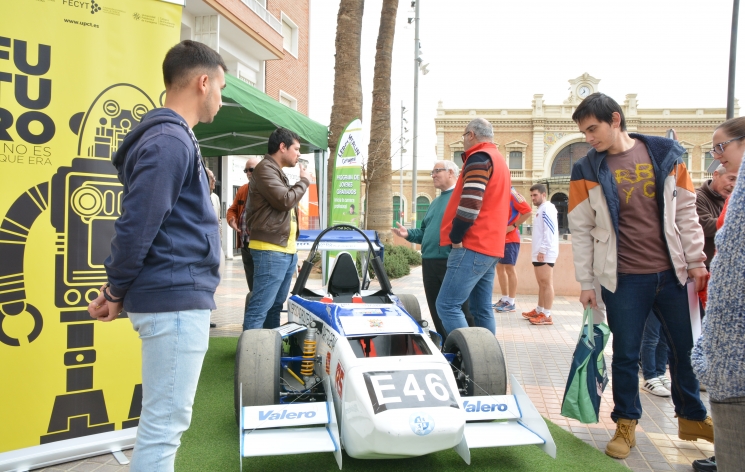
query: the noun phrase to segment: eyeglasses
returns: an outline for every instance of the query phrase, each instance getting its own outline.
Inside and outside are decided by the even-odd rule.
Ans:
[[[467,131],[461,136],[462,138],[463,140],[467,134],[468,136],[468,134],[473,132],[471,131]]]
[[[431,171],[430,176],[433,177],[440,172],[444,171],[448,171],[447,170],[446,168],[436,168]]]
[[[253,172],[255,168],[253,167],[249,167],[248,169],[244,168],[243,172],[246,173]]]
[[[713,154],[721,155],[724,151],[724,146],[732,142],[740,139],[745,138],[745,134],[744,136],[737,137],[721,143],[716,144],[712,147],[711,152]]]

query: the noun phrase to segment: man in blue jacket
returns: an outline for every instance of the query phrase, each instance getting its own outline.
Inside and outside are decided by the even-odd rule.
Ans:
[[[201,43],[186,40],[173,47],[164,58],[163,72],[166,91],[165,106],[147,113],[138,126],[127,135],[112,160],[123,186],[122,215],[116,222],[110,255],[105,262],[108,279],[99,296],[88,306],[91,316],[105,322],[114,320],[125,309],[142,342],[142,409],[130,471],[172,471],[181,435],[189,426],[194,398],[204,356],[208,347],[210,310],[215,309],[214,293],[219,282],[220,242],[216,216],[211,204],[208,179],[193,128],[199,122],[210,123],[221,106],[221,89],[225,87],[226,66],[219,54]]]

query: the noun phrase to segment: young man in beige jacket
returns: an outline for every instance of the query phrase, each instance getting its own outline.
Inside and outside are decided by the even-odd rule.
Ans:
[[[704,287],[707,272],[704,265],[704,235],[696,215],[695,191],[682,158],[685,151],[676,141],[660,137],[627,133],[622,109],[613,99],[601,93],[594,93],[583,100],[572,117],[593,149],[574,164],[571,177],[568,215],[576,277],[582,288],[580,300],[583,306],[598,305],[593,280],[598,278],[613,339],[612,377],[614,408],[611,417],[617,424],[616,434],[606,447],[606,454],[618,458],[626,458],[635,444],[635,428],[642,412],[639,394],[638,365],[642,335],[650,309],[660,321],[669,346],[669,362],[672,379],[672,397],[678,419],[679,437],[685,440],[705,439],[713,442],[713,425],[699,396],[699,384],[692,370],[690,356],[693,345],[686,284],[689,277],[697,292]]]

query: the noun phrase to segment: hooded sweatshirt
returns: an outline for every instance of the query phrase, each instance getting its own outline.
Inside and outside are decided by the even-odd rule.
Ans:
[[[215,309],[214,293],[219,282],[219,256],[220,246],[218,222],[211,204],[208,180],[195,137],[183,118],[171,109],[161,108],[148,112],[139,125],[127,135],[112,160],[123,186],[122,215],[115,223],[115,232],[111,246],[111,254],[104,263],[111,286],[109,290],[113,297],[124,297],[124,310],[136,313],[166,312],[199,309]]]

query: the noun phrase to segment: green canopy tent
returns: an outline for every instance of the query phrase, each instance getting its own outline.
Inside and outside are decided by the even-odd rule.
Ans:
[[[222,93],[223,105],[211,124],[200,123],[194,129],[203,156],[208,157],[235,155],[264,155],[267,151],[268,136],[278,127],[284,127],[298,134],[301,139],[301,153],[315,153],[316,180],[318,185],[319,212],[323,228],[326,223],[326,151],[328,147],[328,128],[297,111],[281,104],[267,95],[232,75],[226,74],[226,86]]]
[[[308,153],[318,151],[325,151],[328,147],[328,128],[291,108],[281,104],[264,93],[231,75],[226,74],[226,87],[222,92],[223,106],[211,124],[201,123],[194,128],[194,132],[199,142],[202,154],[206,157],[232,155],[261,155],[265,153],[269,135],[279,126],[292,130],[301,137],[301,153]]]

